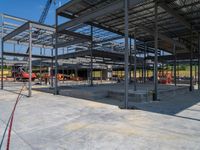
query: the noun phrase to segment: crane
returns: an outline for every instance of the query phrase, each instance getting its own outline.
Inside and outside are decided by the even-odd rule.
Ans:
[[[54,3],[55,5],[56,0],[47,0],[46,4],[40,17],[39,22],[40,23],[44,23],[50,8],[51,4]]]

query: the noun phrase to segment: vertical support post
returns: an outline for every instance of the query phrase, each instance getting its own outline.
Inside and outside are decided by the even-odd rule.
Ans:
[[[194,74],[192,72],[193,68],[192,70],[193,64],[193,56],[192,43],[192,37],[193,35],[191,30],[191,39],[190,43],[191,41],[190,45],[191,43],[190,48],[191,48],[190,51],[190,86],[189,91],[192,91],[193,89],[193,79],[192,75]]]
[[[3,38],[4,30],[4,20],[3,13],[1,17],[2,21],[1,34],[1,88],[3,91],[4,85],[3,77],[4,63],[4,59],[3,61],[4,57],[3,55],[4,53],[4,42]]]
[[[198,90],[200,90],[200,32],[198,35]]]
[[[158,47],[158,22],[157,24],[158,19],[157,15],[158,5],[156,0],[155,5],[155,50],[154,65],[154,94],[153,99],[154,101],[158,100],[158,67],[157,69],[158,65],[158,55],[157,53],[158,49],[157,51]]]
[[[144,43],[144,84],[146,81],[146,57],[147,45],[148,44]]]
[[[1,87],[2,91],[4,87],[3,74],[4,70],[3,72],[4,68],[4,59],[3,61],[4,57],[3,59],[4,47],[4,42],[2,37],[1,44]]]
[[[90,54],[90,60],[91,58],[90,67],[90,85],[93,86],[93,52],[92,54],[93,48],[93,26],[91,26],[91,39],[92,37],[91,41]]]
[[[195,73],[194,79],[195,81],[195,86],[197,82],[197,67],[196,62],[195,60],[194,65],[195,69],[194,67],[195,71],[194,70]]]
[[[42,84],[42,58],[40,60],[40,84]],[[42,48],[40,48],[40,55],[42,56]]]
[[[137,89],[136,87],[137,81],[137,56],[136,58],[137,54],[136,39],[136,32],[135,30],[134,37],[134,91],[138,90]]]
[[[56,27],[55,40],[56,44],[55,42],[55,89],[54,94],[57,95],[59,94],[58,89],[58,81],[57,77],[58,71],[58,58],[57,57],[58,53],[58,49],[57,45],[58,41],[58,37],[57,32],[58,34],[57,30],[58,22],[58,17],[56,12]]]
[[[176,46],[177,45],[173,44],[173,48],[174,58],[174,84],[176,87],[177,83],[176,80],[177,82],[176,78],[177,80],[176,75]]]
[[[51,50],[51,58],[52,56],[51,61],[51,71],[49,72],[51,72],[50,76],[51,80],[51,86],[53,89],[54,84],[53,83],[53,61],[54,63],[53,56],[54,55],[53,50],[55,49],[53,48]],[[52,36],[52,44],[54,48],[54,41],[54,36]]]
[[[128,107],[128,86],[129,82],[128,75],[129,71],[128,69],[129,57],[129,53],[128,40],[129,34],[128,27],[129,29],[128,23],[129,25],[128,14],[128,0],[124,0],[125,4],[124,2],[125,6],[124,4],[125,8],[124,7],[125,11],[125,21],[124,19],[125,23],[125,101],[124,105],[126,110]]]
[[[62,63],[62,68],[63,80],[63,84],[64,82],[64,65]],[[64,47],[63,49],[63,56],[64,54]]]
[[[28,91],[29,89],[28,93],[28,97],[31,97],[32,95],[32,24],[30,24],[29,29],[29,84]]]
[[[133,82],[132,81],[131,75],[132,63],[132,45],[131,47],[132,41],[130,37],[130,43],[129,41],[130,47],[130,51],[129,64],[129,83]]]

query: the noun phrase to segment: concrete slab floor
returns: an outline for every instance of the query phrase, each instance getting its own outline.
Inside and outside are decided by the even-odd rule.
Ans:
[[[11,139],[11,150],[66,150],[64,149],[75,150],[114,149],[119,150],[130,149],[151,149],[155,150],[166,149],[166,150],[189,149],[197,150],[200,149],[200,96],[199,92],[185,93],[179,96],[174,95],[170,95],[167,100],[167,97],[160,102],[145,103],[137,104],[138,110],[121,110],[115,105],[74,98],[63,96],[57,96],[50,94],[33,91],[33,97],[29,98],[24,96],[21,100],[16,110]],[[0,138],[2,138],[2,134],[14,103],[17,96],[17,94],[6,91],[0,91]],[[3,149],[5,149],[6,142],[5,140]]]

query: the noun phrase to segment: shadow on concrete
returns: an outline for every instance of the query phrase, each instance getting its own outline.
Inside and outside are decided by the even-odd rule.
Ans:
[[[200,105],[198,104],[200,101],[200,92],[198,91],[195,91],[191,92],[187,92],[183,94],[177,94],[173,96],[169,97],[171,96],[162,97],[160,102],[155,102],[139,104],[134,104],[137,108],[142,110],[161,114],[170,115],[181,118],[191,120],[200,121]],[[190,116],[186,116],[186,114],[188,115]],[[194,106],[195,108],[195,109],[193,108]],[[185,113],[182,112],[187,112]],[[193,115],[194,114],[196,115]]]
[[[160,96],[160,101],[154,102],[149,102],[141,103],[131,102],[129,103],[131,107],[133,107],[132,106],[141,110],[156,113],[168,115],[170,115],[181,118],[192,120],[200,121],[200,112],[200,107],[196,109],[195,108],[196,113],[199,113],[199,115],[193,116],[195,117],[189,117],[184,115],[178,114],[184,111],[189,111],[193,110],[192,106],[199,106],[200,98],[200,92],[196,91],[190,92],[189,93],[187,88],[185,91],[177,92],[172,92],[173,90]],[[116,85],[114,84],[108,86],[102,85],[96,85],[92,87],[87,85],[81,86],[82,85],[74,86],[64,86],[60,87],[60,91],[59,94],[63,96],[66,96],[76,98],[80,98],[80,100],[88,100],[101,103],[118,106],[122,106],[124,102],[122,101],[110,98],[103,94],[102,93],[109,88],[112,89],[116,89],[121,88]],[[55,89],[45,88],[37,88],[33,89],[35,90],[48,93],[53,93]],[[107,89],[103,88],[106,87]]]

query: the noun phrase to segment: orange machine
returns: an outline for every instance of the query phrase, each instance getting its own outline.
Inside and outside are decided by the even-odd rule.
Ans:
[[[57,78],[59,81],[63,81],[64,79],[64,75],[62,74],[57,74]]]
[[[158,76],[159,78],[159,83],[164,84],[168,84],[172,83],[172,77],[171,73],[166,72],[164,75],[160,75],[162,74],[160,72]]]

